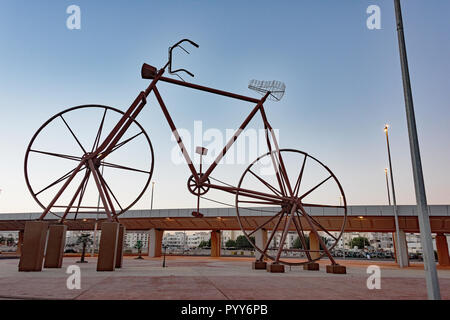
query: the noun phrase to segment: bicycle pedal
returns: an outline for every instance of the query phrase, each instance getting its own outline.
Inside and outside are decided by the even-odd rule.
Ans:
[[[197,218],[203,218],[204,216],[203,214],[197,211],[193,211],[192,213],[192,217],[193,216]]]

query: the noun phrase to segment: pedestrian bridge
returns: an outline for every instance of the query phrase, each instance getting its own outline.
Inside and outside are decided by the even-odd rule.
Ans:
[[[130,210],[118,217],[127,230],[148,230],[152,229],[171,230],[240,230],[235,208],[229,208],[205,208],[200,210],[204,216],[200,218],[191,216],[194,209],[176,209]],[[349,206],[345,231],[350,232],[395,232],[393,206],[357,205],[359,206]],[[450,233],[450,205],[429,205],[429,212],[432,233]],[[306,208],[307,212],[324,227],[331,231],[339,231],[343,222],[338,213],[338,208],[314,208]],[[20,213],[0,214],[0,231],[16,231],[23,230],[26,221],[38,219],[42,212]],[[410,233],[419,233],[417,207],[413,205],[399,205],[398,209],[399,213],[399,226],[401,230]],[[270,209],[266,208],[252,208],[252,210],[245,210],[245,214],[242,218],[244,228],[253,229],[267,221],[269,217],[276,213],[277,208]],[[69,215],[66,223],[69,230],[94,230],[97,214],[78,214],[77,220],[70,220],[73,216]],[[44,220],[57,222],[57,216],[50,214]],[[105,215],[100,213],[98,222],[104,221]],[[271,222],[266,229],[273,227]]]

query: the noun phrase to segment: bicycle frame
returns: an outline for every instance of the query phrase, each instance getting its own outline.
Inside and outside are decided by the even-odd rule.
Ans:
[[[253,201],[257,203],[279,205],[283,202],[292,199],[293,193],[280,153],[278,142],[265,113],[263,105],[270,93],[269,91],[260,99],[253,98],[170,78],[162,77],[171,60],[152,77],[153,79],[145,91],[141,91],[119,121],[101,144],[91,153],[87,153],[45,210],[39,219],[43,219],[72,180],[84,165],[92,172],[102,202],[109,220],[117,220],[117,215],[98,167],[102,160],[118,145],[119,141],[147,103],[147,97],[153,92],[172,131],[197,185],[220,190],[234,194],[238,192],[243,195],[248,195],[261,201]],[[212,164],[207,169],[205,173],[198,172],[193,164],[191,158],[187,152],[182,140],[166,106],[156,86],[159,81],[165,82],[185,87],[256,104],[247,117],[236,131]],[[282,196],[278,196],[261,192],[229,186],[223,186],[207,183],[209,177],[224,156],[257,113],[261,114],[266,134],[267,143]],[[273,157],[270,139],[272,138],[277,158]],[[81,188],[78,189],[73,198],[74,202]],[[67,216],[67,211],[62,220]]]

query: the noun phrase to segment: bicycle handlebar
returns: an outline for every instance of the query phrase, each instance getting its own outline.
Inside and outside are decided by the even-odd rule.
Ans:
[[[199,48],[199,45],[189,39],[183,39],[174,44],[173,46],[169,47],[169,54],[168,69],[170,74],[175,74],[178,72],[184,72],[188,74],[192,77],[194,77],[194,74],[193,74],[187,70],[182,68],[183,69],[172,70],[172,51],[177,47],[179,47],[184,51],[189,54],[189,52],[181,46],[181,43],[186,42],[188,42],[193,46],[197,48]]]

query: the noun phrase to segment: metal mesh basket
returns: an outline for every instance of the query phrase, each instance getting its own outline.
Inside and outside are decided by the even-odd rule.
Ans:
[[[268,92],[270,92],[268,99],[275,101],[280,101],[284,95],[285,91],[285,85],[283,82],[279,81],[274,81],[276,80],[271,81],[251,80],[249,83],[248,88],[257,92],[258,92],[263,95],[267,93]]]

